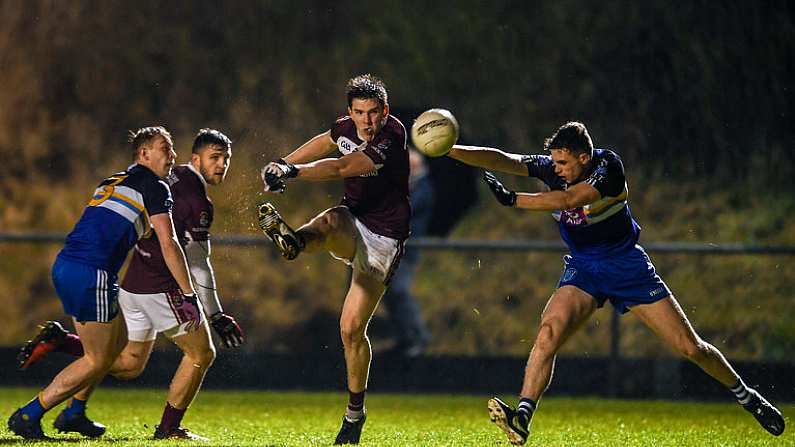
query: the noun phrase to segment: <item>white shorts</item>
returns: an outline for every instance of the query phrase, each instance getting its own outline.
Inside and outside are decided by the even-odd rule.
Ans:
[[[177,337],[194,331],[199,328],[204,320],[203,310],[200,301],[196,301],[195,305],[182,301],[181,294],[172,292],[149,294],[139,294],[128,292],[122,288],[119,292],[119,302],[128,330],[128,340],[139,342],[150,341],[156,338],[157,333],[162,333],[171,338]]]
[[[339,256],[330,251],[331,256],[351,266],[354,270],[367,274],[377,279],[387,286],[394,272],[397,268],[404,251],[404,242],[375,233],[370,230],[348,211],[348,216],[352,219],[357,230],[356,239],[356,251],[352,261]]]

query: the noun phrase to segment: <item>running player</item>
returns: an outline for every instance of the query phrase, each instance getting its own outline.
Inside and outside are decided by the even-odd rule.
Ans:
[[[199,389],[205,373],[214,359],[215,352],[202,314],[209,315],[210,324],[226,347],[238,347],[243,341],[243,333],[233,317],[223,312],[216,290],[214,273],[209,260],[210,250],[209,230],[214,216],[212,203],[207,195],[206,186],[223,183],[231,158],[231,141],[220,131],[201,128],[193,142],[191,163],[175,167],[167,178],[174,200],[172,215],[177,236],[188,258],[188,263],[202,307],[202,312],[182,312],[175,280],[167,269],[156,237],[139,240],[121,287],[119,300],[127,326],[129,341],[108,372],[120,380],[130,380],[139,376],[145,368],[151,353],[157,333],[162,332],[178,345],[185,355],[172,382],[162,420],[155,433],[155,438],[174,438],[205,439],[180,427],[182,416]],[[47,322],[38,336],[24,347],[20,355],[21,367],[26,368],[52,350],[72,351],[65,342],[68,337],[73,344],[77,337],[68,333],[56,322]],[[76,394],[56,420],[56,427],[61,431],[74,431],[90,437],[100,436],[105,428],[85,417],[85,404],[91,391],[90,387]]]
[[[550,384],[556,354],[566,340],[608,299],[618,313],[632,312],[660,338],[730,390],[742,406],[751,413],[764,428],[774,435],[781,435],[785,426],[781,413],[755,390],[747,386],[720,352],[696,333],[668,287],[657,274],[649,257],[638,243],[640,227],[631,215],[627,200],[628,194],[622,161],[614,151],[595,148],[584,124],[569,121],[544,143],[549,155],[518,155],[487,147],[454,146],[448,156],[471,165],[515,175],[536,177],[547,185],[551,191],[536,193],[518,193],[508,190],[488,171],[484,180],[502,205],[538,211],[550,211],[558,222],[561,235],[571,253],[564,257],[564,272],[542,314],[540,326],[528,360],[518,408],[514,408],[496,397],[488,401],[490,418],[505,432],[513,445],[524,444],[528,436],[531,419],[540,398]]]
[[[271,238],[285,258],[293,259],[302,252],[326,251],[352,268],[351,283],[344,301],[340,321],[340,329],[346,363],[349,400],[335,444],[358,444],[366,415],[365,401],[372,347],[366,334],[367,326],[401,257],[409,231],[410,207],[408,199],[409,166],[405,128],[399,120],[390,115],[386,88],[381,80],[369,74],[355,77],[347,83],[348,116],[338,120],[330,130],[316,136],[282,159],[270,163],[262,170],[266,191],[284,191],[287,180],[292,178],[309,181],[344,180],[345,192],[341,205],[326,210],[295,231],[285,224],[271,203],[259,205],[259,223],[266,235]],[[323,158],[334,150],[342,152],[341,158]]]
[[[146,127],[131,133],[130,144],[135,163],[125,171],[115,174],[101,182],[57,257],[52,269],[53,282],[67,314],[71,315],[82,343],[83,355],[61,371],[47,387],[28,403],[14,412],[8,421],[8,429],[26,439],[46,439],[40,423],[44,413],[84,388],[90,387],[103,378],[126,343],[125,321],[118,317],[118,293],[117,274],[128,253],[138,240],[156,233],[165,263],[177,285],[174,293],[182,304],[182,310],[195,312],[199,310],[184,254],[174,233],[171,215],[172,200],[169,187],[163,180],[170,172],[176,158],[171,136],[164,127]]]

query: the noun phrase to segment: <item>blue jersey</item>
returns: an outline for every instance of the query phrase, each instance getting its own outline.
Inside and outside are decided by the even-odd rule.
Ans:
[[[593,258],[613,255],[631,250],[639,241],[640,227],[632,216],[627,202],[628,192],[623,165],[619,157],[615,152],[605,149],[594,149],[590,168],[584,181],[597,189],[602,197],[597,201],[582,207],[553,212],[553,216],[558,223],[561,236],[574,257]],[[552,190],[565,190],[568,186],[564,180],[555,174],[554,163],[549,155],[531,155],[524,158],[529,176],[538,178]]]
[[[67,235],[65,246],[58,256],[65,259],[117,274],[128,253],[138,240],[151,232],[150,216],[171,211],[172,199],[168,185],[147,168],[136,164],[124,171],[116,174],[102,181],[98,186],[79,220],[72,231]]]

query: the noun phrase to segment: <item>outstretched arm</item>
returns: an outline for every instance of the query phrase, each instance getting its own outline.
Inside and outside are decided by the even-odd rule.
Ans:
[[[528,168],[522,160],[523,156],[519,154],[510,153],[494,148],[475,146],[454,145],[448,154],[448,156],[454,159],[473,166],[484,168],[488,170],[497,171],[520,176],[528,176]]]
[[[578,183],[563,191],[558,190],[535,193],[517,193],[508,189],[491,173],[487,171],[484,174],[484,179],[497,200],[503,205],[538,211],[550,211],[571,209],[587,205],[600,199],[601,195],[595,187],[585,182]]]
[[[362,175],[376,170],[378,168],[370,157],[360,151],[356,151],[339,158],[330,158],[319,160],[314,162],[295,166],[298,170],[297,178],[302,180],[313,181],[321,181],[338,179]]]
[[[308,163],[320,159],[338,148],[331,138],[329,130],[312,138],[288,155],[282,159],[291,164]]]

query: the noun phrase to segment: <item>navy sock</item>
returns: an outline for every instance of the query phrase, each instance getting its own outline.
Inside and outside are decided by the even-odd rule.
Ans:
[[[749,389],[742,380],[743,379],[738,379],[737,383],[734,386],[730,387],[730,391],[734,394],[739,403],[743,405],[747,404],[751,398],[751,394],[749,393]]]
[[[73,396],[68,402],[63,412],[68,418],[72,418],[77,416],[84,415],[87,402],[86,400],[81,400]]]
[[[44,407],[39,397],[39,395],[29,402],[21,409],[23,414],[27,415],[31,420],[40,420],[43,415],[48,409]]]
[[[528,420],[532,419],[532,415],[535,410],[537,406],[537,403],[531,399],[522,397],[519,402],[519,404],[517,408],[517,412],[522,415]]]

